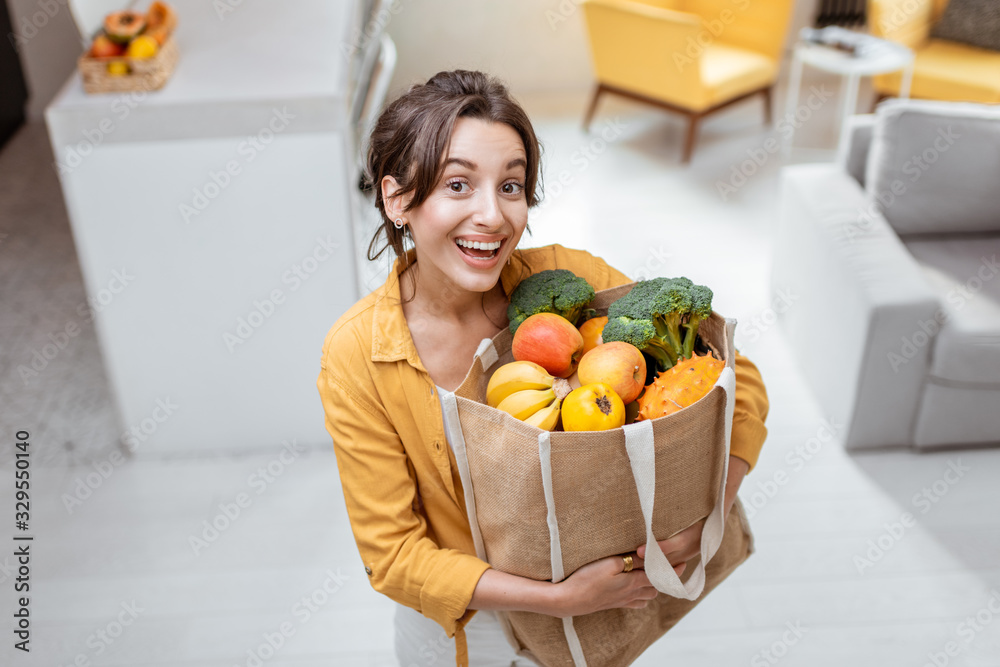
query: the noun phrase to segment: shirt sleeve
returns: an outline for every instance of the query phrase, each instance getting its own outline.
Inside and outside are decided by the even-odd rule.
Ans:
[[[478,581],[489,565],[476,557],[453,549],[441,548],[428,533],[427,520],[416,508],[418,501],[417,482],[402,442],[382,406],[355,379],[351,383],[342,379],[323,365],[317,383],[326,415],[326,427],[333,440],[344,497],[353,533],[372,588],[397,602],[412,608],[440,624],[450,638],[464,623],[467,609]]]
[[[737,351],[735,359],[736,390],[730,454],[747,462],[749,466],[748,473],[755,467],[767,435],[767,429],[764,424],[769,408],[769,403],[765,387],[760,373],[755,364]],[[602,258],[591,255],[590,275],[584,275],[597,291],[633,282],[628,276],[607,264]]]

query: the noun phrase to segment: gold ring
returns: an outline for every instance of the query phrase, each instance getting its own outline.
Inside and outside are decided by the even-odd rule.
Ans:
[[[631,554],[622,556],[623,562],[623,568],[622,572],[625,573],[632,571],[633,567],[633,559]]]

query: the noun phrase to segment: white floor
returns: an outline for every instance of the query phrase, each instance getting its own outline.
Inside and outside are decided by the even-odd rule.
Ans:
[[[14,652],[11,628],[16,570],[12,541],[0,551],[2,665],[245,666],[393,666],[391,620],[393,603],[371,591],[359,561],[342,501],[333,450],[296,452],[287,464],[273,457],[117,461],[110,446],[80,465],[63,459],[43,466],[46,449],[64,446],[41,435],[32,444],[38,464],[32,469],[31,654]],[[737,332],[737,346],[760,366],[771,400],[770,432],[759,464],[740,489],[756,536],[757,553],[635,664],[702,666],[752,665],[823,666],[1000,666],[1000,489],[1000,450],[921,454],[900,451],[850,455],[839,445],[784,348],[780,328],[760,323],[755,341]],[[603,102],[589,137],[579,131],[582,99],[566,100],[531,100],[528,105],[545,146],[547,202],[532,218],[532,245],[556,242],[593,251],[632,276],[685,274],[716,289],[716,311],[738,318],[745,330],[768,306],[767,278],[779,171],[790,159],[771,153],[725,201],[718,187],[779,132],[761,125],[759,104],[749,102],[706,121],[690,167],[678,164],[684,125],[669,115],[623,103]],[[805,122],[790,161],[832,159],[836,95]],[[13,522],[12,428],[25,428],[7,419],[0,494],[9,527]],[[18,414],[42,417],[30,428],[44,434],[44,421],[63,419],[58,408],[41,403]],[[101,382],[99,371],[89,370],[71,382]],[[23,327],[41,326],[19,310]],[[934,502],[919,499],[924,489],[933,489]],[[261,485],[260,469],[270,470],[271,481]],[[607,143],[595,141],[607,127]]]

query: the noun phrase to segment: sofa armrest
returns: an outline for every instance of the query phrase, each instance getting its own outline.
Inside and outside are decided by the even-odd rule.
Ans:
[[[839,427],[845,447],[859,449],[911,443],[913,425],[928,368],[932,340],[914,351],[902,345],[939,309],[939,301],[925,281],[916,262],[882,216],[872,207],[860,185],[835,163],[791,166],[782,171],[779,222],[774,247],[771,288],[794,296],[794,301],[779,317],[789,347],[826,417]]]
[[[917,49],[926,43],[930,33],[935,6],[934,0],[868,0],[868,22],[870,33],[875,36],[903,44],[913,49]]]
[[[864,188],[868,154],[875,125],[875,114],[864,114],[849,117],[844,125],[838,146],[838,152],[836,163],[851,176]]]

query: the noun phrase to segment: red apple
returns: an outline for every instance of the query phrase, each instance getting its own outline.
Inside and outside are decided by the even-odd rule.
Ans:
[[[126,52],[126,45],[115,43],[103,34],[96,37],[93,42],[89,53],[90,57],[99,58],[103,58],[120,56]]]
[[[635,400],[643,390],[646,374],[646,362],[640,350],[629,343],[615,341],[598,345],[585,354],[580,362],[578,370],[579,379],[582,384],[601,383],[609,385],[621,398],[627,404]]]
[[[551,313],[540,313],[531,316],[524,320],[517,329],[513,337],[511,348],[515,361],[529,361],[539,364],[551,375],[562,378],[567,378],[574,373],[581,358],[584,344],[583,338],[578,330],[571,322],[559,315]]]

